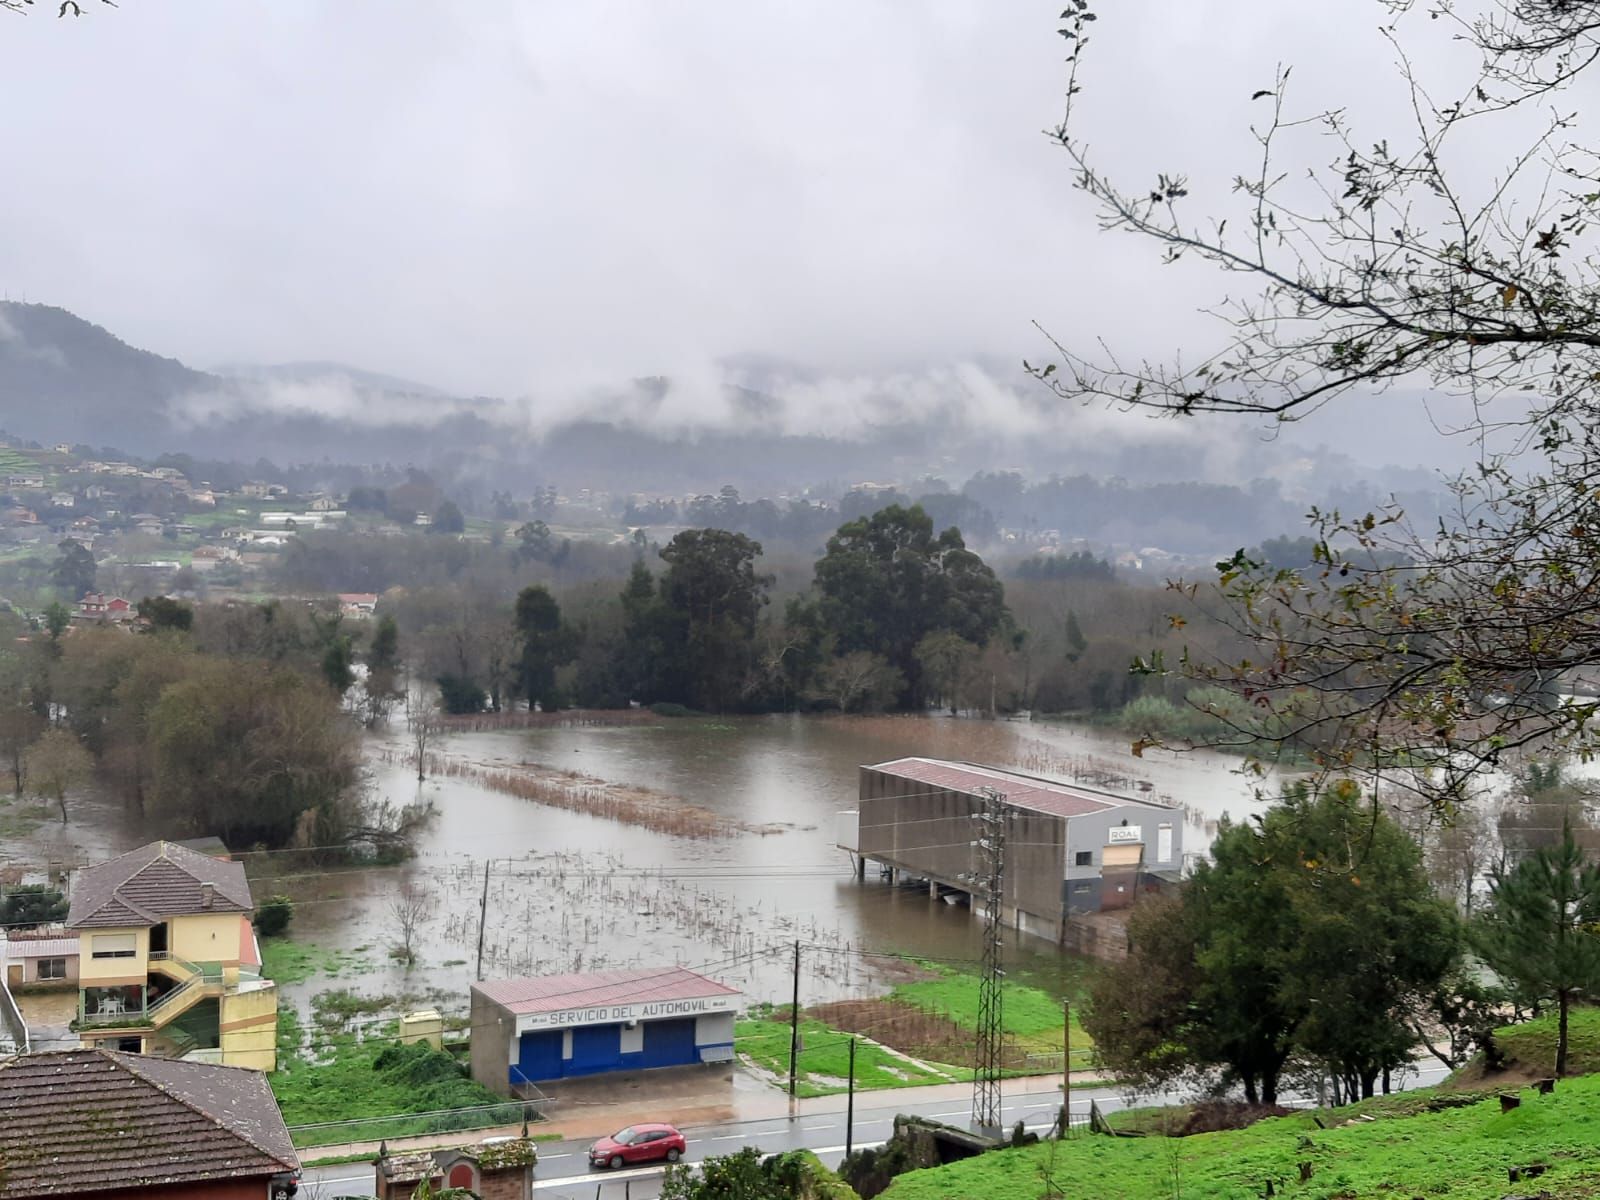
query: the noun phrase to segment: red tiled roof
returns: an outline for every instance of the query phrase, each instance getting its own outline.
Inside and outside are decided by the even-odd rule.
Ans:
[[[1080,816],[1129,804],[1156,807],[1150,801],[1114,796],[1058,781],[975,764],[915,757],[910,757],[870,766],[866,768],[928,786],[977,795],[983,787],[999,790],[1006,802],[1014,806],[1061,817]]]
[[[252,911],[253,903],[243,864],[211,857],[174,842],[159,841],[85,869],[76,878],[66,924],[70,928],[107,928],[154,925],[169,916]],[[205,902],[203,883],[212,885],[211,901]]]
[[[610,971],[489,981],[472,984],[472,989],[517,1015],[569,1009],[712,997],[739,994],[738,990],[678,966],[651,969]]]
[[[299,1168],[298,1158],[264,1074],[246,1069],[152,1058],[95,1048],[22,1055],[0,1064],[0,1200],[30,1197],[91,1195],[95,1192],[232,1180],[262,1179]]]

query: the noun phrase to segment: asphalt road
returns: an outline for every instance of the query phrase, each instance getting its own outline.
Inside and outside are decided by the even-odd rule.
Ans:
[[[752,1144],[766,1154],[799,1148],[811,1148],[828,1166],[836,1166],[845,1153],[845,1113],[838,1111],[686,1129],[689,1164]],[[540,1143],[534,1188],[541,1200],[655,1200],[664,1166],[593,1170],[588,1165],[587,1150],[593,1139]],[[856,1148],[881,1144],[892,1135],[895,1114],[919,1114],[964,1128],[971,1118],[970,1103],[960,1100],[887,1103],[881,1091],[856,1107],[852,1144]],[[335,1197],[373,1195],[374,1169],[366,1163],[306,1169],[299,1200],[331,1200]],[[1030,1130],[1042,1133],[1053,1125],[1060,1101],[1059,1090],[1002,1094],[1004,1123],[1008,1129],[1021,1118]],[[1074,1125],[1086,1121],[1091,1101],[1105,1112],[1127,1107],[1129,1094],[1111,1088],[1074,1089],[1072,1108]],[[1447,1073],[1439,1066],[1423,1066],[1399,1085],[1410,1088],[1435,1083]],[[1131,1098],[1140,1106],[1176,1101],[1178,1097],[1144,1096]],[[671,1119],[668,1114],[649,1113],[639,1119]]]

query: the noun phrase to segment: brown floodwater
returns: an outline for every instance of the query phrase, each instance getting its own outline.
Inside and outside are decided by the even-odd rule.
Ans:
[[[334,985],[463,1011],[475,972],[479,907],[487,860],[490,880],[483,970],[488,977],[681,963],[742,987],[750,1001],[787,1002],[792,984],[792,945],[801,941],[802,999],[811,1002],[871,993],[905,972],[899,956],[976,961],[979,929],[966,908],[930,899],[924,890],[891,888],[873,874],[857,882],[836,836],[837,814],[855,805],[858,766],[911,754],[968,759],[1071,777],[1184,806],[1187,850],[1202,850],[1219,815],[1243,816],[1254,808],[1253,783],[1237,773],[1238,761],[1207,753],[1130,755],[1126,737],[1068,724],[917,717],[834,719],[776,717],[663,720],[659,725],[585,726],[455,734],[444,740],[440,752],[464,763],[499,769],[534,763],[621,785],[649,787],[767,832],[708,838],[673,836],[496,792],[465,776],[440,776],[418,786],[396,734],[368,743],[376,794],[398,804],[422,796],[438,809],[415,861],[401,868],[294,875],[277,885],[297,898],[296,936],[351,953],[338,971],[285,989],[299,999]],[[1014,974],[1049,986],[1073,967],[1049,943],[1017,937],[1008,950]],[[421,901],[415,965],[408,970],[387,957],[400,932],[393,905],[404,888]]]

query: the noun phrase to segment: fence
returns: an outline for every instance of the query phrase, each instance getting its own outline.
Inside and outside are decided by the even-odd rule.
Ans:
[[[1023,1069],[1031,1074],[1048,1074],[1061,1072],[1063,1065],[1063,1055],[1059,1053],[1039,1053],[1031,1052],[1024,1055]],[[1072,1071],[1088,1070],[1094,1067],[1092,1048],[1075,1048],[1071,1051]]]

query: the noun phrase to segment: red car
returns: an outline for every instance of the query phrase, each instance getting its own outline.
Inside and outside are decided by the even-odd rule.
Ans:
[[[676,1163],[686,1151],[686,1140],[683,1134],[672,1125],[663,1123],[647,1123],[630,1126],[593,1144],[588,1152],[591,1166],[619,1168],[627,1164],[661,1160]]]

